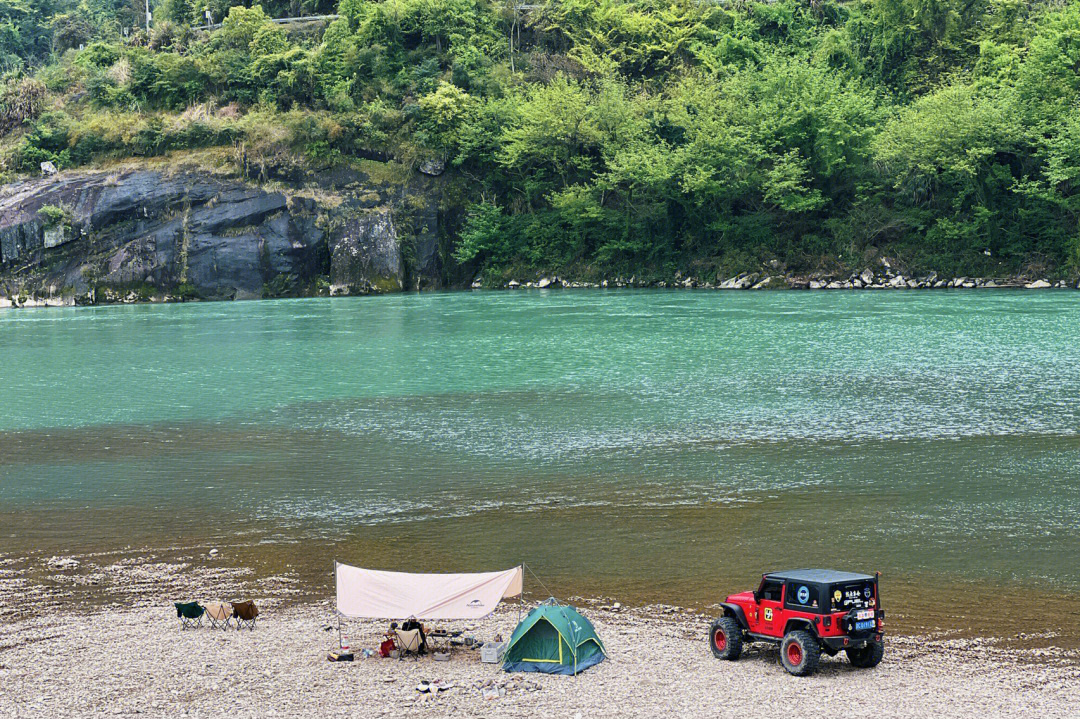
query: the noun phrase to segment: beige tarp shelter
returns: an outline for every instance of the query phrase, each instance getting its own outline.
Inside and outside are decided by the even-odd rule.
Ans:
[[[490,615],[503,598],[520,596],[523,588],[523,565],[501,572],[448,574],[418,574],[365,569],[335,562],[337,611],[343,617],[388,619],[414,617],[432,620],[478,619]]]

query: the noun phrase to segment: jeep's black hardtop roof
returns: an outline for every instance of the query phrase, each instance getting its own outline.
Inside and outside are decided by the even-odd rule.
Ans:
[[[876,578],[869,575],[856,573],[822,569],[799,569],[794,570],[770,572],[765,575],[766,578],[778,580],[828,584],[869,580]]]

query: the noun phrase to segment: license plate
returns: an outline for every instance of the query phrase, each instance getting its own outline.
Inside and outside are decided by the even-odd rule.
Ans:
[[[856,620],[865,620],[874,618],[874,610],[869,609],[867,610],[859,610],[856,614]]]
[[[856,621],[855,626],[855,630],[858,631],[873,629],[875,624],[874,620],[868,620],[864,621]]]

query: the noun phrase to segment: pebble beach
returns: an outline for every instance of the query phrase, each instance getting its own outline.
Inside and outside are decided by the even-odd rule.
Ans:
[[[874,670],[855,670],[841,657],[825,660],[816,676],[796,679],[783,672],[775,647],[752,644],[737,663],[714,660],[705,641],[708,617],[666,608],[594,609],[583,607],[607,645],[608,660],[576,677],[504,673],[499,665],[480,662],[480,652],[459,647],[450,660],[371,658],[329,663],[326,652],[337,646],[337,628],[329,602],[276,607],[266,604],[256,629],[243,631],[202,628],[181,630],[171,606],[140,606],[128,610],[106,609],[24,617],[8,625],[0,642],[0,717],[88,717],[92,716],[203,717],[443,716],[452,717],[612,717],[788,715],[811,716],[937,717],[1006,716],[1078,717],[1080,689],[1080,658],[1067,651],[1040,655],[995,647],[991,640],[942,641],[923,637],[890,637],[884,662]],[[473,625],[449,625],[485,638],[510,634],[518,618],[518,606],[506,605],[493,616]],[[346,626],[353,649],[377,646],[385,624],[353,621]],[[423,680],[448,687],[436,694],[416,690]]]
[[[841,656],[823,659],[819,673],[805,679],[787,675],[774,645],[749,645],[737,663],[714,660],[706,641],[710,612],[657,604],[626,607],[609,597],[564,597],[592,621],[606,646],[609,659],[575,677],[503,673],[500,664],[482,663],[480,651],[456,646],[449,661],[361,657],[363,649],[377,649],[387,623],[347,620],[341,625],[357,659],[352,662],[329,662],[326,654],[338,646],[338,625],[332,601],[302,593],[287,576],[263,576],[220,559],[185,552],[168,562],[148,554],[15,557],[0,558],[0,718],[125,716],[209,718],[363,716],[497,717],[732,717],[750,714],[879,717],[1080,716],[1080,648],[1055,645],[1055,636],[983,637],[947,633],[888,635],[885,660],[875,670],[856,670]],[[173,597],[201,599],[251,597],[262,609],[255,630],[198,628],[182,630],[171,601]],[[521,616],[542,597],[527,597],[525,603],[504,602],[492,616],[478,622],[429,623],[483,640],[509,637]],[[436,692],[418,692],[421,682],[437,682],[444,688]]]

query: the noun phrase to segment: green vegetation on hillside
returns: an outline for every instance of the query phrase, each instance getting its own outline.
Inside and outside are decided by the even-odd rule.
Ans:
[[[443,159],[453,179],[443,209],[460,281],[483,269],[491,278],[539,270],[582,276],[735,273],[777,259],[793,271],[858,269],[882,253],[914,271],[949,274],[1074,273],[1080,268],[1080,112],[1080,4],[1013,0],[785,0],[771,3],[637,0],[549,0],[536,5],[467,0],[278,0],[249,8],[227,0],[159,0],[149,36],[141,29],[143,0],[0,0],[0,159],[4,173],[35,172],[43,160],[62,168],[191,148],[239,146],[254,166],[298,160],[320,166],[362,158],[394,158],[407,165]],[[268,18],[336,12],[342,17],[332,22],[281,26]],[[224,25],[213,32],[196,28],[206,8]]]

